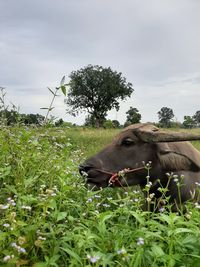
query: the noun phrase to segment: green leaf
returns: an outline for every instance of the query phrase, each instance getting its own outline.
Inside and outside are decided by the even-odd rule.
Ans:
[[[32,266],[35,267],[47,267],[47,263],[41,262],[37,262],[39,263],[36,263]]]
[[[141,224],[145,224],[143,223],[145,222],[143,217],[139,214],[137,212],[131,211],[130,210],[131,215]]]
[[[57,221],[59,221],[65,219],[67,215],[67,212],[59,212],[57,216]]]
[[[169,230],[168,233],[170,235],[175,235],[183,233],[193,233],[193,230],[185,228],[178,228],[174,230]]]
[[[81,265],[82,263],[81,259],[78,254],[77,254],[73,251],[70,249],[66,247],[65,248],[61,247],[62,250],[64,251],[73,258],[75,258]]]
[[[50,92],[54,95],[56,94],[48,87],[47,87]]]
[[[105,213],[101,213],[99,216],[100,220],[101,223],[105,223],[105,221],[109,219],[113,216],[112,213],[108,212],[103,212]]]
[[[165,254],[161,247],[157,245],[153,245],[151,249],[154,256],[157,257],[161,257],[165,255]]]
[[[64,85],[65,81],[65,77],[64,75],[60,83],[61,87]]]
[[[66,89],[65,85],[62,85],[61,88],[62,91],[65,96],[66,96]]]

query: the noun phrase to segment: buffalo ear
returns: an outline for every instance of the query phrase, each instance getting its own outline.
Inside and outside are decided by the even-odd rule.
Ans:
[[[178,142],[173,143],[161,143],[157,144],[157,155],[161,165],[162,165],[163,169],[174,171],[186,170],[199,171],[200,169],[200,152],[193,147],[189,142]]]

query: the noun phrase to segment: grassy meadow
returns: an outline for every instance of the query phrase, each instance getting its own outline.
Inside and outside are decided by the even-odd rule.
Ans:
[[[107,188],[101,191],[92,192],[86,189],[77,169],[79,163],[89,156],[95,153],[112,140],[113,136],[120,130],[101,130],[78,128],[65,129],[61,128],[35,128],[17,127],[13,128],[3,127],[0,131],[0,193],[0,266],[13,267],[27,266],[38,267],[45,267],[49,266],[62,267],[71,266],[78,267],[97,266],[114,267],[119,266],[150,267],[181,267],[200,266],[200,205],[188,203],[188,211],[183,215],[170,212],[163,210],[158,213],[142,211],[140,206],[144,200],[143,194],[135,187],[116,189]],[[194,142],[195,147],[200,150],[200,142]]]

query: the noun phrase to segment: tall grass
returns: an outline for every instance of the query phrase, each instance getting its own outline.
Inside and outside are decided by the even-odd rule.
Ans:
[[[199,205],[188,204],[188,213],[181,215],[163,210],[158,213],[142,211],[143,196],[140,191],[132,187],[124,189],[107,189],[95,192],[87,191],[82,180],[77,171],[77,167],[82,160],[96,152],[111,140],[118,130],[69,129],[53,128],[5,128],[0,130],[0,145],[1,149],[0,162],[0,266],[12,267],[17,266],[32,266],[36,267],[57,266],[133,266],[137,267],[158,266],[166,267],[181,266],[200,266],[200,224]],[[195,146],[199,147],[199,143],[195,142]]]

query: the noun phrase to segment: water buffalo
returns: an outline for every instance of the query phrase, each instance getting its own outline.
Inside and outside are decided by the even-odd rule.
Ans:
[[[183,202],[196,197],[195,190],[200,184],[200,152],[196,149],[187,141],[196,140],[200,140],[200,135],[196,135],[188,133],[174,132],[163,131],[148,122],[144,124],[140,123],[129,126],[116,136],[112,143],[94,156],[86,160],[79,168],[80,173],[86,177],[86,182],[88,186],[97,188],[110,186],[123,186],[140,185],[141,188],[144,188],[147,182],[147,170],[143,167],[145,163],[151,162],[150,176],[149,179],[151,187],[149,192],[155,194],[155,198],[159,199],[162,193],[157,189],[162,186],[168,188],[167,196],[168,194],[172,203],[180,203],[179,199],[181,196],[181,202]],[[128,170],[124,176],[117,179],[117,173],[123,169]],[[178,192],[177,179],[181,181],[180,193]],[[168,173],[173,173],[174,177],[169,181]],[[136,171],[130,171],[134,169]]]

